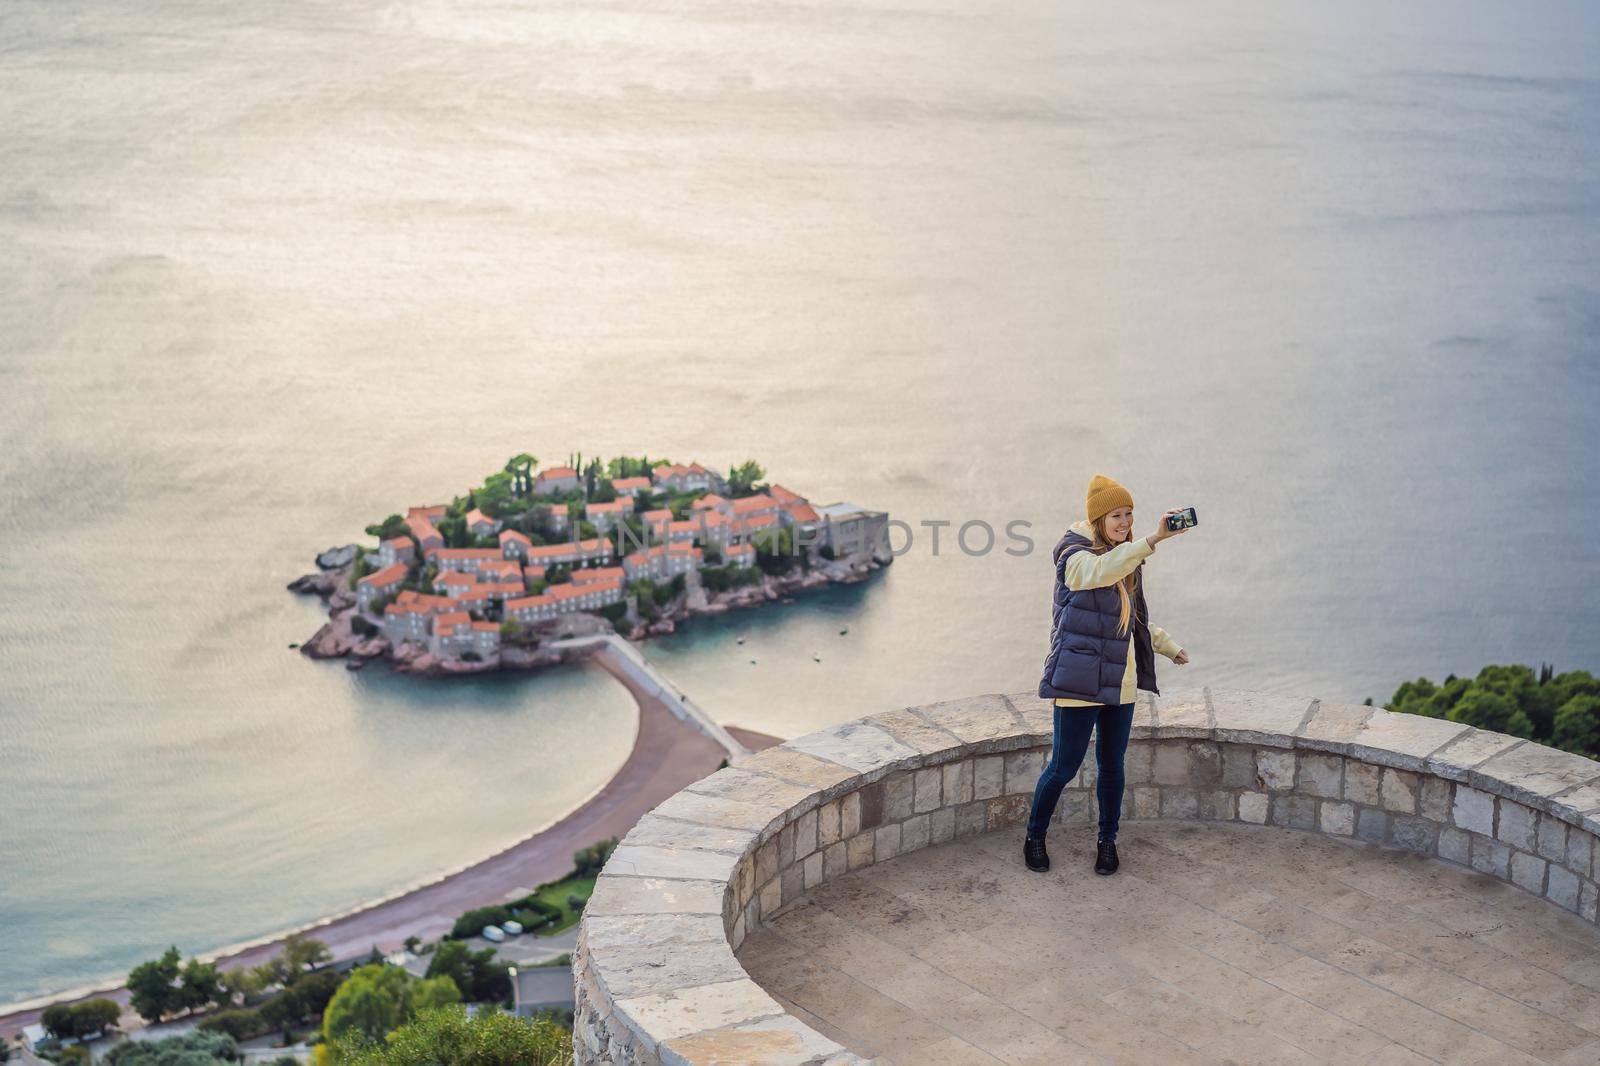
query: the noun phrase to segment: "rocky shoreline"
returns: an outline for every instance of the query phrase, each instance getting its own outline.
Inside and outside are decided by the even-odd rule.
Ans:
[[[537,646],[509,645],[477,662],[435,656],[416,644],[404,643],[398,652],[382,634],[369,636],[354,631],[354,623],[359,614],[349,580],[356,553],[354,544],[320,552],[316,559],[319,569],[288,582],[288,591],[321,597],[329,611],[329,621],[297,648],[310,659],[346,659],[346,669],[359,670],[372,661],[383,660],[397,673],[428,677],[447,677],[509,671],[539,670],[580,660],[594,653],[595,645],[564,646],[551,643],[618,630],[600,616],[581,612],[533,624],[524,631],[538,636]],[[845,559],[820,561],[809,569],[798,569],[782,576],[764,575],[760,583],[713,594],[700,587],[686,589],[663,616],[633,625],[623,636],[634,642],[675,632],[678,625],[698,615],[716,615],[779,601],[788,602],[791,593],[832,584],[856,584],[893,561],[891,554],[863,553]]]

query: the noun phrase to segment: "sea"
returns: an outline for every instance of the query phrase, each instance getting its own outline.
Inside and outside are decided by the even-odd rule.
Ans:
[[[388,514],[451,499],[525,449],[546,465],[628,454],[725,467],[755,458],[773,481],[809,498],[888,511],[897,557],[869,580],[685,627],[645,653],[721,722],[789,737],[878,710],[1036,686],[1048,639],[1052,544],[1083,511],[1088,479],[1102,472],[1130,489],[1139,536],[1168,508],[1194,506],[1200,525],[1159,547],[1145,569],[1151,615],[1193,658],[1159,665],[1158,682],[1382,703],[1401,682],[1511,663],[1600,670],[1600,8],[1589,2],[1215,0],[1209,4],[924,0],[717,2],[7,0],[0,19],[0,1003],[114,979],[172,943],[187,955],[292,928],[483,857],[557,819],[599,789],[627,756],[637,719],[622,686],[592,667],[441,683],[305,659],[295,650],[324,616],[284,585]]]

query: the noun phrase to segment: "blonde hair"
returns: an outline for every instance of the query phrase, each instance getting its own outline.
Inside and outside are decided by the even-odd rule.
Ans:
[[[1117,583],[1120,600],[1118,635],[1127,635],[1131,621],[1133,596],[1138,588],[1141,568],[1137,567]],[[1097,555],[1114,548],[1106,533],[1105,524],[1109,516],[1108,512],[1090,522],[1093,536],[1093,549]]]

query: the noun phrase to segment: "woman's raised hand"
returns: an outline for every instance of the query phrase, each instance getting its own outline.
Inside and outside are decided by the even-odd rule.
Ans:
[[[1187,532],[1191,527],[1182,527],[1175,529],[1168,529],[1168,519],[1185,509],[1180,508],[1168,510],[1158,522],[1157,530],[1147,538],[1153,547],[1158,542]]]

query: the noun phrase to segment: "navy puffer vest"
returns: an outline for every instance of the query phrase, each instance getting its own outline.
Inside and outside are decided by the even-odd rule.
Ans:
[[[1076,591],[1068,590],[1064,578],[1065,563],[1072,552],[1093,550],[1090,540],[1071,530],[1054,547],[1055,573],[1052,640],[1038,691],[1040,698],[1069,698],[1120,706],[1130,640],[1128,635],[1117,635],[1121,598],[1115,585]],[[1141,579],[1132,601],[1132,637],[1137,689],[1160,693],[1156,685],[1153,649]]]

